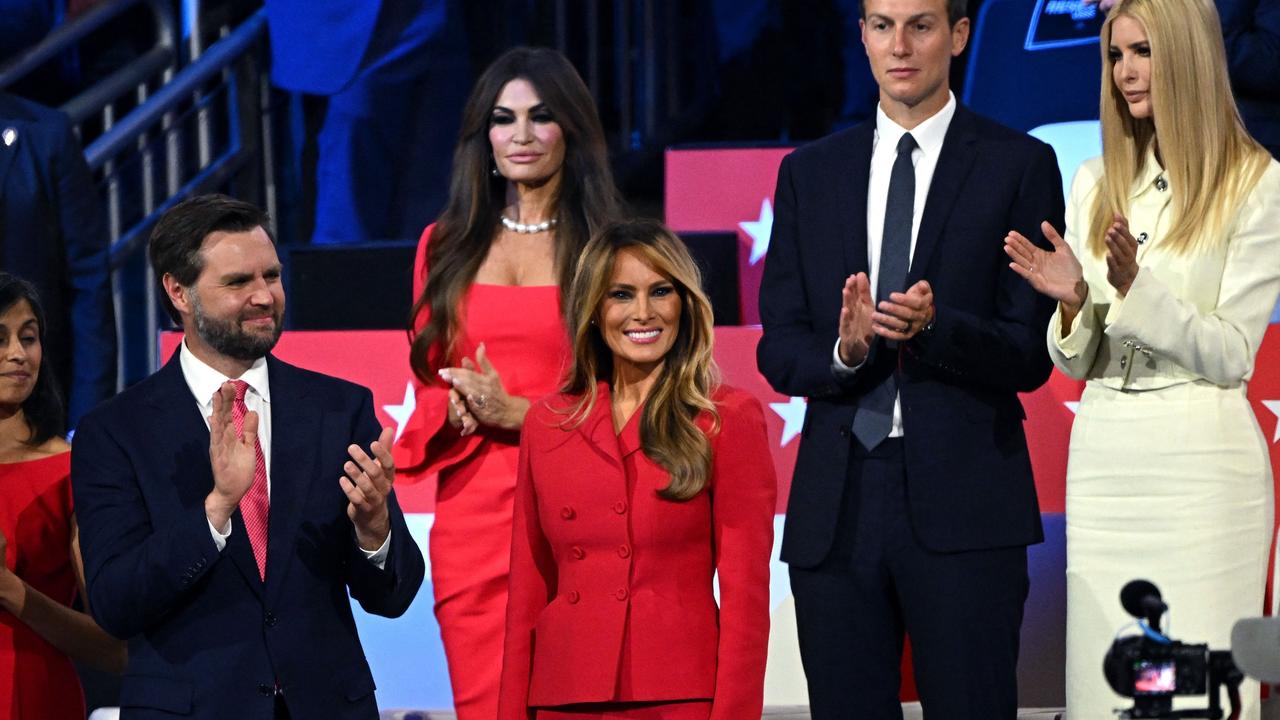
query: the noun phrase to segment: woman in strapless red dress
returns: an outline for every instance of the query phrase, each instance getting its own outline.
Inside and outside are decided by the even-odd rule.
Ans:
[[[439,219],[422,234],[415,265],[411,361],[418,383],[415,414],[397,444],[396,464],[422,475],[438,474],[436,513],[429,544],[436,613],[444,643],[458,720],[492,720],[496,713],[510,553],[512,512],[520,430],[531,401],[557,388],[570,353],[560,303],[577,258],[593,231],[618,215],[620,202],[609,168],[603,132],[591,95],[572,65],[554,49],[515,48],[497,59],[480,77],[464,109],[448,204]]]
[[[122,672],[125,664],[125,644],[107,635],[89,616],[70,607],[78,594],[83,597],[84,574],[71,498],[69,445],[62,438],[62,404],[52,374],[41,372],[44,319],[33,286],[11,275],[0,271],[0,720],[84,720],[85,703],[72,658],[107,671]]]

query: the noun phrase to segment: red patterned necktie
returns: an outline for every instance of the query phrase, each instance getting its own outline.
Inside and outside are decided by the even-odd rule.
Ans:
[[[269,501],[265,460],[259,437],[255,434],[254,440],[255,464],[253,483],[239,504],[245,527],[261,577],[264,581],[267,556],[268,522]],[[249,386],[244,380],[232,380],[236,393],[232,409],[232,419],[238,435],[243,432],[244,419],[248,410],[244,399]]]

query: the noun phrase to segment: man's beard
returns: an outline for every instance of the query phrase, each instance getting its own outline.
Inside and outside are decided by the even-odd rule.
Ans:
[[[276,344],[282,332],[283,326],[281,309],[273,310],[274,331],[269,337],[245,332],[240,328],[239,323],[246,318],[242,315],[234,320],[223,320],[212,318],[205,314],[197,294],[192,293],[192,306],[197,334],[207,345],[220,354],[237,360],[254,361],[268,354]]]

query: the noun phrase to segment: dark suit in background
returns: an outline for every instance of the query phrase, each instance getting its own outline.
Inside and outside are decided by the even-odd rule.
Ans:
[[[1280,160],[1280,0],[1214,0],[1222,22],[1230,79],[1240,112],[1249,132],[1275,156]]]
[[[301,172],[303,214],[314,204],[314,216],[298,221],[302,233],[314,222],[311,241],[326,244],[414,238],[440,212],[446,196],[451,152],[470,79],[467,46],[455,0],[269,0],[265,3],[271,42],[273,83],[282,89],[305,94],[306,144],[296,161]]]
[[[267,358],[272,403],[271,498],[266,581],[262,581],[238,510],[224,551],[218,553],[203,504],[213,485],[209,433],[176,355],[161,370],[86,416],[73,446],[73,482],[91,608],[105,630],[129,641],[130,662],[119,699],[126,718],[277,718],[275,702],[286,702],[292,718],[376,718],[375,687],[356,632],[347,591],[369,612],[394,618],[406,611],[423,579],[425,564],[393,495],[388,497],[392,534],[384,571],[368,561],[358,546],[347,512],[348,500],[338,486],[349,442],[366,448],[380,433],[368,389]]]
[[[928,716],[952,719],[1014,717],[1018,634],[1027,587],[1025,546],[1044,539],[1017,394],[1040,387],[1051,371],[1043,336],[1052,307],[1008,268],[1002,240],[1011,228],[1038,239],[1041,220],[1062,224],[1061,179],[1050,147],[958,107],[950,124],[932,177],[906,285],[927,279],[934,291],[935,324],[892,351],[877,337],[863,366],[850,376],[832,369],[845,277],[868,269],[867,207],[874,120],[801,148],[782,161],[775,198],[775,220],[760,297],[763,336],[758,349],[759,368],[777,391],[810,398],[786,518],[781,558],[790,564],[802,653],[816,717],[900,717],[896,697],[903,630],[911,636],[917,684]],[[904,435],[868,452],[850,430],[863,396],[887,374],[897,371]]]
[[[52,368],[67,399],[69,427],[73,427],[88,410],[114,393],[116,384],[116,334],[108,259],[109,240],[103,204],[66,114],[0,92],[0,266],[32,282],[39,291],[48,322],[46,333],[46,361]]]

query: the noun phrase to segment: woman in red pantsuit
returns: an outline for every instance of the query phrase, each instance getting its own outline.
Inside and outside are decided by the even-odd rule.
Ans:
[[[562,291],[572,276],[573,264],[593,231],[618,214],[619,200],[609,169],[603,133],[591,96],[571,64],[553,49],[516,48],[499,57],[481,76],[464,109],[448,203],[439,220],[424,232],[416,256],[411,363],[418,381],[415,415],[397,443],[396,465],[428,475],[438,473],[437,507],[429,547],[436,606],[459,720],[492,720],[496,712],[519,431],[532,400],[557,388],[568,359],[568,343],[560,312]]]
[[[683,244],[661,224],[645,220],[607,226],[586,248],[573,282],[567,316],[573,336],[573,365],[561,393],[533,404],[522,434],[512,548],[509,598],[499,720],[744,720],[761,717],[769,619],[769,565],[776,486],[761,404],[749,394],[717,383],[712,355],[713,319],[694,264]],[[713,576],[719,572],[720,603],[713,596]]]
[[[0,720],[84,720],[85,703],[72,658],[108,671],[122,672],[125,664],[125,644],[105,634],[88,615],[70,607],[78,592],[83,597],[84,574],[71,498],[69,445],[61,438],[62,410],[53,375],[41,372],[44,318],[32,285],[0,271]]]

